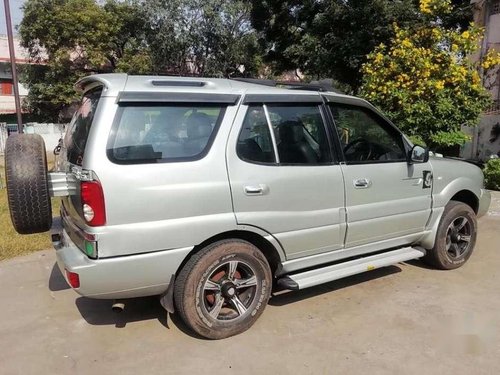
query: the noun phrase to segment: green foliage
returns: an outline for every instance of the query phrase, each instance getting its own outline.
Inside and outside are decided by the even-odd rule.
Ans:
[[[20,42],[28,51],[32,60],[45,62],[43,66],[29,65],[22,68],[21,80],[29,87],[27,104],[30,110],[47,120],[55,120],[76,100],[76,94],[72,85],[83,76],[98,72],[111,72],[117,70],[131,72],[143,72],[151,70],[151,64],[146,47],[143,42],[143,27],[140,16],[139,9],[129,2],[110,0],[101,5],[92,0],[27,0],[24,5],[24,17],[19,27]]]
[[[431,138],[432,143],[442,146],[448,147],[458,145],[463,146],[467,142],[471,140],[471,137],[461,131],[453,131],[447,132],[443,131],[439,131],[432,135]]]
[[[256,77],[262,65],[261,52],[257,34],[251,26],[249,18],[251,5],[246,1],[212,0],[108,0],[104,1],[88,0],[27,0],[24,5],[24,17],[18,29],[22,45],[27,48],[32,59],[45,62],[43,66],[25,66],[22,72],[22,81],[30,89],[27,102],[28,109],[46,120],[57,120],[71,114],[71,105],[77,97],[72,85],[80,78],[93,73],[124,72],[135,74],[159,73],[164,74],[217,76],[224,77],[243,75]]]
[[[425,141],[424,141],[422,137],[416,134],[414,135],[409,135],[408,137],[410,140],[414,145],[418,145],[426,147],[427,145]]]
[[[272,66],[276,73],[298,69],[312,79],[325,78],[332,78],[348,86],[352,92],[356,92],[362,82],[361,67],[366,61],[366,55],[381,43],[388,44],[394,35],[394,30],[392,26],[394,22],[403,27],[412,27],[426,21],[418,9],[418,0],[327,0],[321,1],[283,0],[252,0],[252,23],[257,30],[263,33],[262,41],[267,50],[266,59]],[[467,26],[472,19],[470,0],[457,0],[453,1],[456,6],[453,11],[441,18],[446,27],[453,28],[463,25]]]
[[[500,158],[494,158],[496,159],[491,159],[487,162],[483,171],[485,179],[485,184],[486,188],[494,190],[500,190]]]
[[[491,100],[488,94],[481,84],[477,65],[472,64],[467,57],[474,53],[478,47],[483,30],[472,25],[465,31],[444,28],[440,21],[443,16],[449,13],[446,0],[421,0],[420,9],[425,20],[418,27],[406,28],[394,26],[395,34],[388,45],[381,44],[368,56],[368,60],[362,70],[364,74],[362,90],[362,95],[385,111],[398,127],[411,136],[419,136],[431,147],[461,145],[469,139],[461,130],[461,125],[476,126],[481,113]],[[494,65],[497,59],[494,55],[488,54],[488,65]],[[433,13],[434,6],[442,12]]]
[[[250,76],[256,76],[261,65],[261,53],[256,32],[250,25],[250,11],[251,5],[246,1],[216,0],[149,0],[139,2],[144,13],[147,31],[146,41],[150,47],[155,72],[184,75],[194,75],[228,77],[242,75],[240,68],[244,66],[244,74]]]

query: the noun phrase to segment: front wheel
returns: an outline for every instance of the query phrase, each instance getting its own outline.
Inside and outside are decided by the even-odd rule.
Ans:
[[[477,223],[476,216],[471,207],[461,202],[456,201],[452,201],[446,206],[438,228],[435,244],[433,249],[429,250],[423,259],[426,263],[439,269],[447,270],[459,268],[469,259],[472,254],[475,245],[477,233]]]
[[[250,328],[262,313],[266,306],[271,293],[272,277],[269,265],[265,257],[260,250],[253,245],[245,241],[235,239],[220,241],[206,247],[192,257],[185,265],[176,279],[174,291],[174,298],[177,312],[187,325],[198,334],[209,339],[221,339],[241,333]]]

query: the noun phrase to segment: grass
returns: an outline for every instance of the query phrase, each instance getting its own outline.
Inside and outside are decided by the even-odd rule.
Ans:
[[[31,253],[37,251],[51,248],[51,243],[50,236],[46,233],[30,235],[19,235],[14,229],[12,225],[7,199],[7,192],[5,186],[4,158],[0,156],[0,173],[1,177],[0,186],[0,261],[14,257]],[[53,213],[58,214],[59,200],[52,199],[52,203]],[[49,166],[49,170],[53,164],[53,156],[48,154]]]

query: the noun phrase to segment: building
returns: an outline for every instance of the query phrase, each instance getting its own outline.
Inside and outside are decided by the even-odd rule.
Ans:
[[[15,122],[15,117],[14,115],[16,111],[15,106],[13,90],[13,85],[7,36],[3,35],[0,35],[0,122]],[[16,64],[28,64],[30,63],[27,51],[21,47],[17,38],[14,38],[14,44],[16,60]],[[20,83],[19,89],[21,100],[26,96],[28,92],[24,86]]]
[[[486,161],[493,155],[500,155],[500,75],[498,69],[487,76],[482,77],[483,85],[491,94],[493,101],[493,105],[484,112],[481,117],[480,124],[475,128],[463,129],[472,136],[472,140],[465,145],[462,150],[462,156],[465,158]],[[500,52],[500,0],[471,0],[474,11],[474,22],[485,29],[485,34],[479,52],[472,58],[477,61],[490,49],[494,49]]]

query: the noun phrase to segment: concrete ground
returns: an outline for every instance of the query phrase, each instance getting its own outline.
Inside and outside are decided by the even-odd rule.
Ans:
[[[110,311],[110,302],[82,298],[68,288],[54,263],[54,251],[46,251],[0,263],[0,374],[218,374],[388,374],[500,374],[500,194],[496,194],[489,214],[480,220],[480,231],[475,253],[465,266],[455,271],[430,270],[417,261],[381,269],[299,292],[281,294],[272,298],[264,314],[250,330],[238,336],[220,341],[208,341],[192,337],[175,317],[167,316],[155,298],[130,301],[126,311],[118,315]]]

